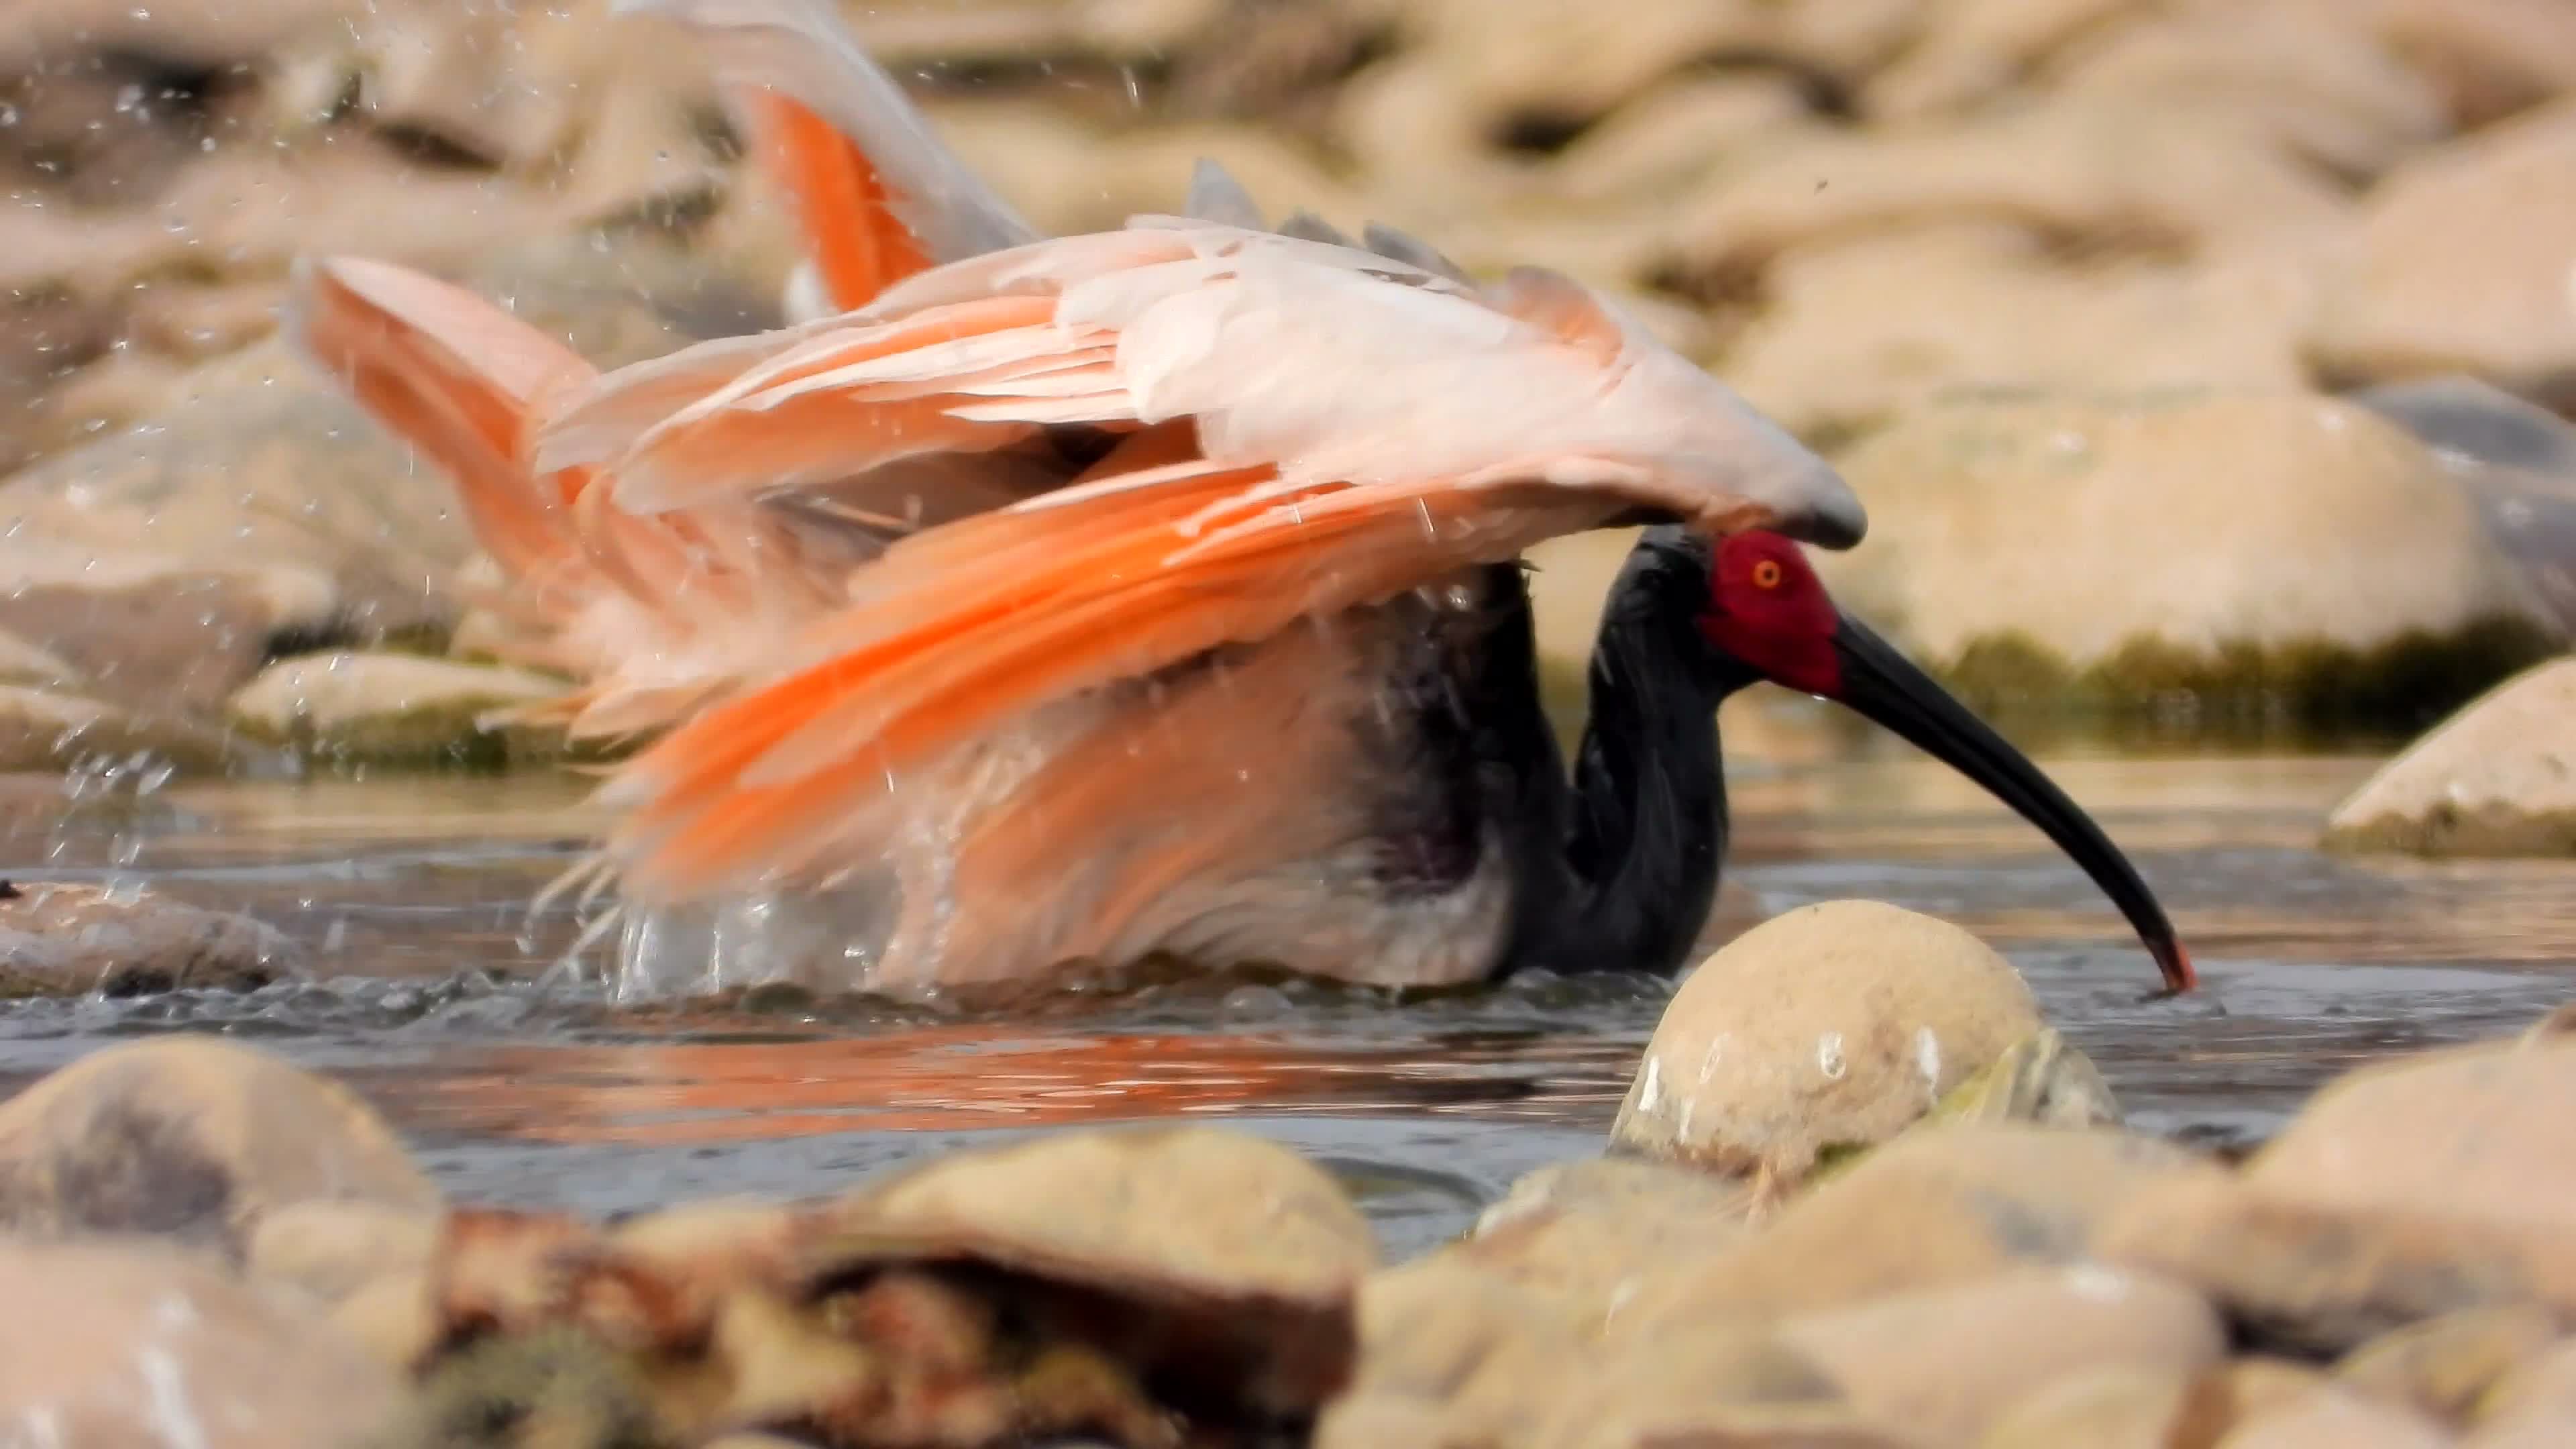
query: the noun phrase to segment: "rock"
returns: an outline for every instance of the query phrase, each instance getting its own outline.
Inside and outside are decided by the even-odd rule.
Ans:
[[[2485,1239],[2525,1253],[2534,1270],[2530,1288],[2576,1311],[2576,1195],[2576,1152],[2566,1151],[2576,1114],[2576,1038],[2548,1034],[2506,1044],[2425,1053],[2348,1073],[2318,1093],[2292,1122],[2247,1163],[2243,1175],[2247,1187],[2272,1202],[2438,1223],[2467,1239]]]
[[[2368,197],[2354,252],[2333,275],[2312,341],[2321,368],[2339,381],[2371,381],[2463,370],[2562,410],[2576,403],[2576,308],[2569,305],[2566,259],[2576,242],[2576,101],[2515,118],[2398,167]]]
[[[1927,916],[1872,902],[1840,901],[1799,908],[1747,932],[1694,969],[1668,1004],[1613,1128],[1613,1142],[1623,1148],[1728,1173],[1760,1173],[1785,1183],[1805,1175],[1822,1155],[1883,1141],[1926,1113],[1940,1097],[2042,1026],[2028,989],[2005,959],[1968,933]]]
[[[1581,204],[1623,200],[1663,201],[1677,190],[1699,184],[1717,167],[1737,164],[1785,138],[1808,133],[1813,125],[1804,92],[1787,75],[1753,72],[1681,77],[1637,96],[1582,133],[1547,164],[1543,177],[1550,193]]]
[[[405,1314],[422,1300],[402,1274],[378,1280],[341,1310],[381,1353],[420,1357],[424,1393],[400,1443],[437,1443],[457,1426],[503,1417],[647,1425],[682,1443],[716,1430],[826,1425],[836,1442],[1021,1443],[1084,1430],[1139,1449],[1315,1413],[1353,1374],[1355,1293],[1376,1258],[1366,1224],[1327,1174],[1264,1140],[1207,1128],[1067,1133],[938,1160],[819,1204],[712,1203],[655,1214],[605,1232],[567,1216],[487,1210],[451,1211],[429,1262],[426,1334]]]
[[[561,743],[556,733],[531,727],[484,729],[487,714],[556,697],[570,687],[565,681],[524,669],[398,654],[342,652],[281,659],[233,697],[231,716],[257,736],[339,760],[486,760],[548,751]]]
[[[2446,1050],[2350,1073],[2325,1089],[2229,1183],[2170,1184],[2141,1195],[2105,1232],[2105,1253],[2203,1285],[2247,1331],[2297,1349],[2337,1354],[2422,1320],[2463,1310],[2530,1304],[2576,1313],[2576,1257],[2568,1253],[2569,1155],[2558,1149],[2576,1094],[2576,1040],[2546,1033],[2516,1043]]]
[[[1918,43],[1871,79],[1862,97],[1865,114],[1881,122],[1914,120],[1967,109],[2021,79],[2042,73],[2058,52],[2082,36],[2108,29],[2127,15],[2149,8],[2135,0],[1956,0],[1943,6]]]
[[[2061,249],[2130,252],[2169,257],[2315,250],[2338,233],[2347,204],[2327,186],[2278,154],[2250,145],[2233,125],[2124,100],[2066,99],[1972,120],[1866,134],[1842,133],[1782,146],[1762,163],[1719,179],[1678,221],[1681,270],[1721,289],[1801,247],[1906,225],[1999,219],[2056,240]]]
[[[1812,1187],[1743,1238],[1695,1260],[1677,1260],[1628,1297],[1613,1322],[1613,1336],[1628,1341],[1713,1314],[1760,1317],[1863,1303],[1880,1297],[1979,1281],[2021,1265],[2075,1265],[2097,1257],[2131,1203],[2165,1187],[2228,1185],[2224,1171],[2171,1144],[2119,1133],[2036,1127],[1935,1123],[1908,1132]]]
[[[2434,83],[2459,128],[2472,130],[2576,87],[2576,15],[2548,0],[2373,0],[2356,8],[2369,15],[2380,37]]]
[[[1609,1449],[1647,1449],[1658,1445],[1788,1446],[1792,1449],[1895,1449],[1919,1442],[1908,1429],[1893,1428],[1853,1403],[1814,1359],[1763,1329],[1720,1327],[1685,1333],[1629,1348],[1595,1367],[1573,1392],[1562,1397],[1530,1438],[1539,1445]]]
[[[2217,1362],[2226,1350],[2222,1326],[2207,1302],[2188,1288],[2147,1275],[2087,1266],[2017,1269],[1983,1282],[1921,1292],[1789,1319],[1778,1330],[1779,1341],[1813,1361],[1883,1427],[1924,1445],[1970,1445],[2020,1397],[2053,1379],[2114,1365],[2146,1370],[2191,1371]]]
[[[2270,5],[2190,8],[2160,16],[2141,16],[2070,46],[2051,78],[2054,95],[2123,100],[2238,124],[2251,138],[2346,177],[2373,176],[2410,151],[2447,133],[2451,119],[2436,88],[2340,7],[2332,5]]]
[[[196,1449],[257,1449],[277,1445],[332,1445],[365,1442],[395,1410],[397,1380],[322,1323],[234,1279],[202,1260],[158,1244],[124,1242],[36,1245],[0,1238],[0,1299],[12,1307],[0,1320],[0,1442],[31,1445],[98,1446],[192,1446]]]
[[[2414,432],[2474,497],[2498,546],[2516,565],[2565,631],[2576,632],[2576,425],[2479,380],[2460,374],[2366,388],[2351,398]]]
[[[2018,1397],[1977,1440],[1981,1449],[2055,1449],[2059,1446],[2081,1445],[2088,1449],[2167,1449],[2177,1443],[2204,1443],[2205,1436],[2186,1436],[2202,1374],[2116,1363],[2062,1378]]]
[[[1781,257],[1765,280],[1769,304],[1737,337],[1719,369],[1751,402],[1802,436],[1822,441],[1854,436],[1950,396],[2041,387],[2124,390],[2188,387],[2289,389],[2303,386],[2308,372],[2300,350],[2317,294],[2312,265],[2294,251],[2259,252],[2177,264],[2163,261],[2071,268],[2051,258],[2036,237],[1979,219],[1896,227],[1813,243]]]
[[[2563,659],[2535,666],[2480,697],[2385,764],[2330,812],[2323,842],[2332,849],[2439,855],[2576,856],[2576,731],[2569,728],[2576,704],[2576,660]]]
[[[2171,709],[2177,696],[2205,710],[2316,725],[2411,721],[2445,709],[2558,645],[2555,629],[2487,535],[2476,507],[2419,442],[2365,409],[2302,393],[2223,390],[2089,399],[2069,397],[1964,402],[1916,411],[1838,457],[1838,466],[1872,505],[1872,541],[1849,554],[1817,555],[1818,568],[1848,610],[1886,629],[1979,707],[1998,710],[2044,697],[2059,710]]]
[[[1682,1167],[1638,1159],[1608,1158],[1562,1164],[1528,1175],[1481,1215],[1468,1237],[1436,1254],[1545,1296],[1572,1321],[1595,1331],[1646,1283],[1740,1243],[1754,1196],[1744,1185]]]
[[[2452,1441],[2435,1426],[2414,1415],[2350,1393],[2327,1389],[2242,1423],[2219,1442],[2220,1449],[2440,1449]]]
[[[2544,1445],[2566,1443],[2565,1432],[2576,1423],[2576,1343],[2562,1342],[2532,1357],[2488,1391],[2471,1411],[2476,1429],[2467,1442],[2479,1449],[2540,1449]]]
[[[448,481],[384,432],[320,372],[273,337],[188,374],[147,424],[60,453],[0,484],[0,524],[11,540],[0,566],[0,623],[55,651],[107,686],[164,699],[175,676],[191,702],[217,703],[250,677],[279,642],[323,643],[445,631],[455,620],[451,581],[472,547]],[[494,249],[466,280],[604,367],[660,354],[688,341],[775,317],[712,268],[640,241],[603,249],[558,242]],[[436,217],[436,197],[405,196],[399,214]]]
[[[2020,1397],[1979,1438],[1980,1449],[2041,1449],[2077,1445],[2092,1449],[2200,1449],[2220,1441],[2233,1426],[2318,1392],[2326,1381],[2315,1370],[2277,1360],[2242,1359],[2192,1370],[2120,1363],[2066,1376]]]
[[[62,771],[101,761],[145,760],[182,769],[222,769],[244,753],[232,742],[188,718],[145,715],[81,696],[13,685],[0,685],[0,768],[16,771]]]
[[[307,971],[305,953],[293,941],[247,915],[203,909],[134,888],[108,889],[84,883],[46,882],[7,887],[0,899],[0,999],[97,993],[118,998],[183,989],[251,990]]]
[[[379,1118],[347,1089],[257,1052],[212,1038],[172,1036],[98,1050],[28,1087],[0,1106],[0,1230],[34,1236],[143,1232],[203,1246],[239,1262],[273,1212],[304,1202],[354,1202],[399,1212],[434,1213],[440,1197]]]
[[[1391,1417],[1427,1421],[1425,1442],[1497,1443],[1528,1429],[1592,1367],[1584,1330],[1545,1295],[1444,1253],[1367,1277],[1359,1293],[1357,1315],[1359,1352],[1353,1380],[1318,1425],[1318,1446],[1363,1446],[1392,1442],[1377,1437]]]
[[[265,1213],[245,1244],[245,1268],[254,1276],[303,1290],[327,1307],[339,1306],[372,1283],[390,1275],[411,1275],[427,1267],[439,1237],[439,1220],[413,1202],[390,1203],[365,1199],[313,1199],[285,1204]]]
[[[1755,1326],[1720,1323],[1689,1326],[1646,1342],[1601,1350],[1582,1326],[1565,1320],[1557,1305],[1445,1252],[1369,1278],[1361,1297],[1361,1355],[1357,1378],[1317,1426],[1318,1449],[1348,1449],[1393,1443],[1637,1446],[1677,1442],[1890,1446],[1896,1442],[1858,1416],[1817,1368]]]
[[[2546,1351],[2560,1336],[2558,1315],[2532,1304],[2462,1311],[2432,1319],[2381,1336],[2353,1351],[2335,1369],[2336,1380],[2356,1392],[2439,1423],[2462,1424],[2490,1390]]]
[[[15,537],[0,545],[0,625],[67,664],[84,691],[125,708],[167,713],[213,706],[256,671],[274,639],[328,632],[335,624],[340,604],[329,576],[308,567],[194,559]]]
[[[2363,1217],[2274,1202],[2235,1183],[2162,1184],[2141,1195],[2103,1228],[2099,1248],[2106,1257],[2192,1282],[2222,1306],[2248,1341],[2294,1354],[2335,1355],[2418,1321],[2461,1310],[2533,1300],[2517,1256],[2488,1243],[2460,1240],[2439,1224]]]

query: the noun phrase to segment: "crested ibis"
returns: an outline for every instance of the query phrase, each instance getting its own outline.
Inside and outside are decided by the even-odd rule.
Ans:
[[[1712,907],[1727,827],[1714,710],[1759,679],[1839,700],[1971,775],[2068,850],[2132,921],[2173,991],[2193,985],[2191,964],[2148,886],[2094,824],[2023,757],[1825,595],[1797,544],[1852,547],[1865,514],[1831,467],[1591,290],[1534,268],[1480,284],[1416,239],[1373,225],[1357,243],[1306,216],[1269,229],[1238,185],[1202,165],[1187,211],[1093,234],[1042,238],[954,157],[827,9],[808,0],[624,0],[688,28],[798,211],[818,305],[784,329],[710,341],[604,375],[478,296],[393,264],[343,256],[299,265],[290,330],[306,353],[452,478],[478,540],[511,584],[488,602],[532,628],[528,655],[582,680],[546,713],[582,737],[651,735],[601,787],[613,821],[585,869],[631,913],[753,898],[806,914],[857,966],[837,985],[892,990],[1048,979],[1068,966],[1172,957],[1400,986],[1467,983],[1525,967],[1669,969],[1683,961]],[[1542,714],[1521,553],[1552,535],[1648,523],[1607,607],[1590,672],[1590,717],[1570,773]]]

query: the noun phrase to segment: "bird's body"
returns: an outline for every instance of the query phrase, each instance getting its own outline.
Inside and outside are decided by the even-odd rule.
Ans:
[[[1791,681],[1826,645],[1749,629],[1724,653],[1721,537],[1773,529],[1754,549],[1813,585],[1788,538],[1848,547],[1862,531],[1860,507],[1826,464],[1595,295],[1551,273],[1474,284],[1417,242],[1374,230],[1361,246],[1304,223],[1266,231],[1237,191],[1203,175],[1189,217],[1140,217],[1119,231],[1039,239],[958,166],[830,18],[793,0],[650,0],[698,29],[804,211],[821,288],[840,309],[767,334],[709,342],[605,376],[473,295],[388,264],[336,258],[302,272],[296,334],[374,413],[448,470],[538,657],[584,681],[554,712],[579,736],[654,735],[602,790],[616,815],[598,860],[626,901],[629,979],[655,984],[777,977],[888,990],[1042,980],[1070,965],[1173,956],[1394,985],[1460,984],[1523,965],[1671,967],[1708,911],[1724,837],[1712,712],[1725,693],[1766,675]],[[1555,534],[1660,518],[1605,619],[1587,736],[1570,780],[1541,710],[1520,553]]]

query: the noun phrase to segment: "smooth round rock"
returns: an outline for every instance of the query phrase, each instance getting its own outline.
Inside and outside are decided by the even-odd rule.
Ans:
[[[40,1080],[0,1106],[0,1230],[41,1237],[102,1233],[145,1233],[203,1246],[239,1262],[271,1211],[312,1201],[355,1201],[422,1215],[437,1212],[442,1198],[374,1111],[346,1088],[254,1050],[206,1037],[174,1036],[100,1050]]]
[[[1680,987],[1659,1023],[1613,1128],[1617,1146],[1728,1173],[1767,1172],[1787,1179],[1804,1175],[1824,1152],[1880,1143],[1925,1115],[1942,1097],[2044,1026],[2031,992],[2010,964],[1974,935],[1934,918],[1874,901],[1835,901],[1796,909],[1751,930],[1703,962]]]

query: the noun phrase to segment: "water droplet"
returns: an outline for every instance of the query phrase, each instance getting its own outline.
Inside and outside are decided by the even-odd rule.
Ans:
[[[1820,1071],[1829,1080],[1841,1080],[1846,1074],[1848,1067],[1844,1052],[1843,1036],[1839,1033],[1829,1031],[1819,1038],[1817,1059]]]

